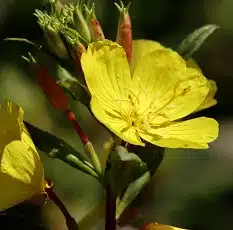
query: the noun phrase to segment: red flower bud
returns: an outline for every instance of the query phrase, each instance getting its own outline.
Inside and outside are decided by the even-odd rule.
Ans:
[[[95,41],[103,40],[105,39],[104,34],[102,30],[101,26],[99,22],[96,18],[92,18],[90,21],[89,28],[90,28],[91,36],[94,42]]]
[[[86,6],[87,20],[88,25],[91,35],[92,42],[93,41],[97,41],[104,40],[105,38],[104,34],[101,27],[100,23],[96,17],[95,12],[95,7],[94,2],[92,6],[89,10]]]
[[[127,58],[130,63],[132,51],[132,37],[131,20],[128,12],[129,4],[126,8],[121,1],[121,6],[120,7],[118,4],[115,4],[117,7],[120,13],[120,17],[118,25],[118,30],[116,42],[124,48]]]
[[[50,101],[53,107],[59,110],[66,111],[69,109],[69,105],[68,98],[63,89],[57,84],[55,79],[50,75],[49,71],[39,65],[35,63],[34,64],[33,68],[34,70],[36,75],[36,79],[37,79],[40,85],[40,86]]]

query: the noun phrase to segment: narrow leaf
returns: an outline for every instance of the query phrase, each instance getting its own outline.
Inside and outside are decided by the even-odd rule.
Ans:
[[[123,212],[136,197],[147,183],[148,183],[151,177],[151,175],[149,171],[146,171],[143,175],[134,181],[135,182],[130,183],[127,189],[124,194],[122,199],[118,202],[117,206],[116,215],[116,219],[118,219]]]
[[[31,136],[36,147],[41,151],[45,153],[51,158],[57,158],[62,161],[75,168],[98,179],[98,175],[94,170],[90,164],[90,163],[86,162],[86,160],[82,154],[77,151],[63,140],[55,136],[36,127],[27,122],[24,122]]]
[[[210,25],[206,25],[195,30],[184,39],[181,43],[176,50],[183,58],[187,60],[188,59],[196,52],[205,41],[215,30],[219,28],[218,26],[209,24]]]

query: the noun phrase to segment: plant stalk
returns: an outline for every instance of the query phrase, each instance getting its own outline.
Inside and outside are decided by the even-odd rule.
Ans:
[[[58,197],[53,190],[52,185],[51,187],[47,187],[45,190],[46,194],[48,195],[49,199],[51,199],[61,211],[64,216],[66,220],[67,229],[70,230],[78,230],[78,225],[74,218],[72,217],[61,200]]]
[[[116,230],[116,196],[115,192],[112,191],[111,186],[112,185],[108,184],[106,190],[106,213],[105,226],[105,230]]]

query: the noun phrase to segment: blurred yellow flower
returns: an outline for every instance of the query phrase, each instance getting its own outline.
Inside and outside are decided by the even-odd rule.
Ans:
[[[146,224],[141,228],[139,229],[142,230],[186,230],[184,229],[183,229],[167,225],[160,224],[156,223],[149,223],[151,224]]]
[[[125,141],[132,144],[144,146],[143,139],[151,143],[162,147],[179,148],[192,148],[203,149],[208,148],[208,143],[216,139],[218,135],[218,124],[214,119],[202,117],[184,121],[178,121],[193,112],[203,103],[209,91],[209,87],[207,79],[196,69],[187,67],[185,61],[175,52],[167,48],[153,50],[138,60],[136,64],[132,64],[130,74],[130,68],[124,51],[122,47],[111,41],[106,40],[93,43],[88,47],[88,51],[82,55],[81,62],[87,84],[92,96],[91,101],[91,109],[96,118],[118,136]]]
[[[6,101],[3,105],[0,106],[0,160],[0,211],[4,210],[24,201],[31,198],[33,196],[42,192],[45,187],[44,176],[44,171],[37,151],[23,122],[23,109],[10,101]]]

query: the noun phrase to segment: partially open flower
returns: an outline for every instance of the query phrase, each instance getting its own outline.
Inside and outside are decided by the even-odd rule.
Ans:
[[[176,52],[166,48],[154,50],[142,57],[131,71],[123,48],[116,43],[106,40],[93,43],[88,47],[88,51],[82,55],[81,62],[87,84],[92,96],[91,101],[91,109],[96,118],[118,136],[125,141],[132,144],[145,146],[143,139],[151,143],[162,147],[179,148],[192,148],[203,149],[208,148],[208,143],[216,139],[218,135],[218,124],[214,119],[202,117],[184,121],[180,120],[193,112],[202,104],[209,92],[209,88],[208,81],[201,72],[193,68],[188,68],[185,61]]]
[[[0,160],[0,211],[4,210],[24,201],[29,199],[34,196],[41,193],[45,187],[44,170],[37,151],[23,122],[23,109],[10,101],[6,101],[3,105],[0,106]]]

